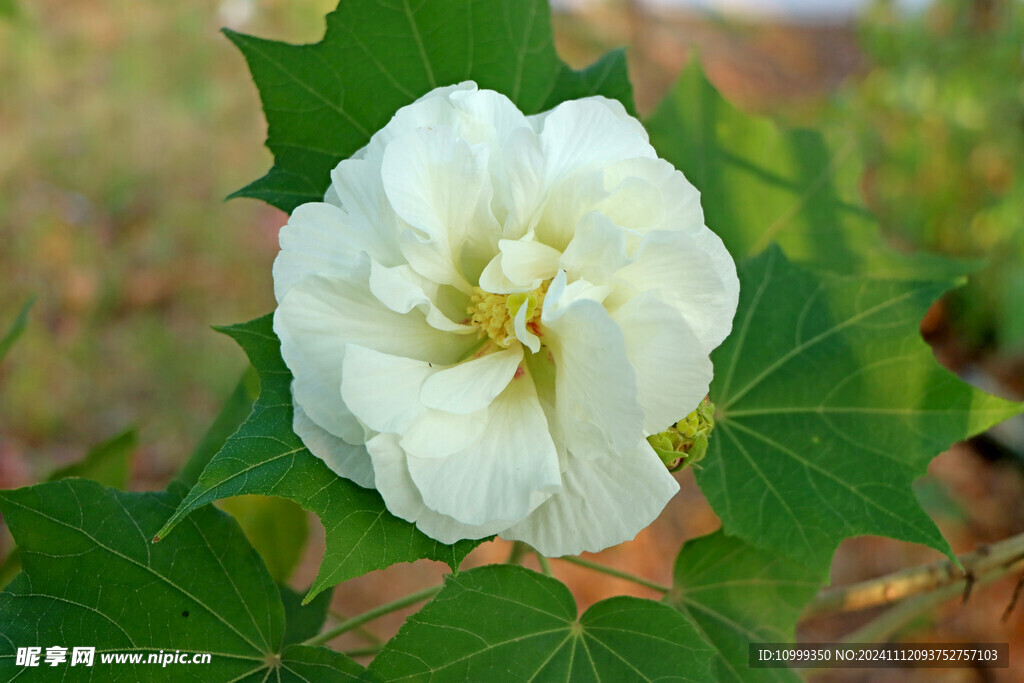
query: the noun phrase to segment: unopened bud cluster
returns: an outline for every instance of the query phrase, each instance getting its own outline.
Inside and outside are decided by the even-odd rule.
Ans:
[[[649,436],[647,440],[670,471],[674,472],[703,459],[707,451],[709,438],[714,426],[714,416],[715,406],[706,396],[695,410],[663,432]]]

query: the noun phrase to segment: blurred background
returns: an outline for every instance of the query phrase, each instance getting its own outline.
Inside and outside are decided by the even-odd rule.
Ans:
[[[0,489],[37,482],[127,428],[138,430],[128,479],[131,490],[162,488],[190,453],[246,366],[241,350],[209,326],[248,320],[273,309],[270,267],[285,214],[252,200],[222,201],[226,195],[264,173],[273,159],[261,146],[266,127],[243,59],[217,31],[221,26],[291,42],[316,42],[335,0],[180,0],[174,3],[141,3],[134,0],[0,0],[0,334],[28,300],[36,297],[25,333],[0,365]],[[695,51],[715,85],[740,107],[789,125],[842,126],[855,132],[868,165],[862,193],[895,246],[989,259],[967,284],[935,305],[921,327],[942,362],[974,383],[1001,395],[1024,399],[1024,4],[1016,0],[913,0],[882,2],[851,0],[564,0],[555,3],[555,33],[562,57],[578,68],[612,47],[626,45],[640,113],[650,113]],[[1024,531],[1024,423],[1017,421],[938,457],[917,492],[958,553]],[[1024,605],[1002,620],[1016,577],[919,616],[900,632],[919,641],[1007,641],[1024,653]],[[689,476],[684,491],[656,524],[631,543],[606,551],[602,560],[665,583],[680,542],[718,526]],[[937,554],[906,544],[866,537],[845,543],[836,558],[834,581],[848,583],[937,558]],[[337,608],[353,613],[436,580],[442,570],[422,562],[364,576],[334,597]],[[653,597],[632,586],[556,562],[556,575],[571,583],[582,605],[622,591]],[[878,615],[870,612],[810,620],[800,627],[803,640],[832,640]],[[1024,661],[1009,671],[932,670],[925,681],[1024,680]],[[312,580],[323,547],[317,522],[311,521],[313,539],[290,578],[298,588]],[[818,680],[911,680],[905,672],[819,674]],[[496,542],[476,551],[472,564],[504,559],[509,549]],[[384,636],[401,622],[398,617],[377,625]],[[10,546],[0,537],[0,558]]]

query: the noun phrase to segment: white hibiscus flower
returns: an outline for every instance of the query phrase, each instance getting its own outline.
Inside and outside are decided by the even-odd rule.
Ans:
[[[403,109],[361,150],[335,167],[325,201],[297,207],[280,234],[281,251],[273,267],[278,306],[273,322],[285,361],[293,373],[294,429],[311,451],[342,476],[379,491],[390,511],[442,542],[495,535],[526,542],[549,557],[597,550],[632,538],[656,517],[679,486],[646,440],[694,410],[706,393],[713,373],[708,355],[730,331],[739,293],[734,264],[719,238],[704,226],[698,191],[678,171],[656,155],[642,126],[616,101],[598,97],[566,102],[537,116],[524,116],[506,96],[465,83],[435,90]]]

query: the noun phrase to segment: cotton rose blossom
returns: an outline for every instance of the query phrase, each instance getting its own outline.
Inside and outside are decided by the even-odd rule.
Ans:
[[[617,101],[596,97],[564,102],[548,112],[526,117],[506,96],[467,83],[436,89],[398,112],[360,151],[334,168],[324,202],[299,206],[280,233],[281,251],[274,264],[275,330],[293,377],[294,429],[310,451],[343,477],[380,492],[390,512],[444,543],[493,535],[526,542],[548,557],[597,550],[631,539],[660,513],[679,486],[646,440],[694,410],[706,394],[713,374],[709,354],[730,332],[739,290],[734,263],[718,237],[705,226],[697,190],[650,146],[645,129]]]

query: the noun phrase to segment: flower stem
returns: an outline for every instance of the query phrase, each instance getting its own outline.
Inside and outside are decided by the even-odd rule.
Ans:
[[[379,606],[345,621],[301,643],[307,646],[320,646],[340,635],[356,628],[363,624],[400,609],[431,598],[441,590],[441,584],[410,594],[399,599]]]
[[[547,576],[553,576],[550,563],[547,557],[538,552],[537,551],[536,556],[542,573]]]
[[[520,541],[514,541],[509,556],[506,560],[506,564],[519,565],[530,549],[528,545]]]
[[[365,640],[371,645],[379,646],[383,643],[382,639],[369,629],[363,626],[358,626],[353,629],[354,633],[358,635]],[[348,621],[349,617],[335,610],[330,610],[328,614],[339,622]]]
[[[350,650],[345,651],[341,653],[351,658],[376,655],[382,648],[381,644],[376,646],[372,646]]]
[[[668,593],[671,588],[646,579],[599,563],[593,562],[574,556],[564,556],[556,559],[580,566],[618,578],[632,582],[662,593]]]

